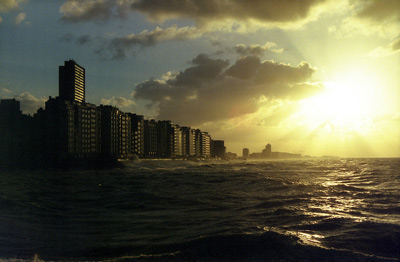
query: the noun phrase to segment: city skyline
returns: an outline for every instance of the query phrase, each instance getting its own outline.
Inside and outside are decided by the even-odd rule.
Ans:
[[[280,151],[316,156],[335,155],[346,157],[400,157],[399,62],[400,4],[397,0],[377,1],[301,1],[258,1],[244,6],[238,1],[210,1],[202,5],[194,1],[178,1],[168,6],[161,1],[119,1],[111,0],[81,1],[72,0],[58,1],[0,1],[0,35],[4,36],[0,42],[0,99],[14,98],[20,100],[22,112],[32,114],[47,101],[48,97],[58,95],[57,68],[61,61],[74,60],[86,69],[86,101],[96,104],[113,105],[125,112],[131,112],[158,120],[169,119],[174,122],[208,131],[218,138],[224,139],[228,149],[240,155],[243,147],[249,148],[251,152],[259,152],[267,141]]]
[[[78,64],[74,60],[64,61],[64,66],[59,66],[59,95],[54,98],[50,96],[46,102],[44,108],[40,108],[33,116],[23,114],[20,108],[20,101],[14,99],[0,99],[0,166],[13,168],[18,166],[47,167],[77,167],[84,166],[101,167],[105,165],[115,166],[120,160],[157,159],[225,159],[226,148],[223,140],[213,140],[208,132],[177,124],[167,120],[144,119],[144,117],[130,112],[124,112],[115,106],[101,104],[97,106],[85,100],[85,68]]]

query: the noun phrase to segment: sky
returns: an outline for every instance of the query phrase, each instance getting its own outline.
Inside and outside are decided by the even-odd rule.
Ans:
[[[15,98],[20,101],[23,113],[33,115],[49,97],[58,96],[58,67],[71,58],[86,69],[86,101],[97,105],[108,104],[116,106],[125,112],[137,113],[158,120],[170,120],[177,124],[208,131],[213,139],[224,140],[228,151],[242,154],[242,148],[249,148],[251,152],[261,152],[267,143],[272,144],[272,151],[288,152],[314,156],[369,157],[400,157],[400,1],[396,0],[210,0],[68,0],[62,1],[34,0],[0,0],[0,98]]]

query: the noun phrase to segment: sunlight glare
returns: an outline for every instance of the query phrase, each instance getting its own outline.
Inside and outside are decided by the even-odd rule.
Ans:
[[[310,125],[318,126],[322,123],[328,123],[336,128],[351,130],[358,130],[363,128],[363,123],[372,116],[379,111],[379,106],[377,102],[379,101],[379,96],[376,88],[378,83],[377,79],[362,70],[349,72],[342,77],[334,81],[324,82],[325,90],[319,94],[310,98],[300,102],[300,113],[303,119]]]

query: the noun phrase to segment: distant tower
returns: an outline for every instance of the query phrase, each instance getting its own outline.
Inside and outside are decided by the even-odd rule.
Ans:
[[[271,154],[272,151],[271,144],[267,144],[265,148],[267,153]]]
[[[271,144],[268,144],[266,145],[264,150],[262,150],[262,157],[265,158],[270,158],[272,156],[271,149]]]
[[[65,61],[64,66],[59,66],[59,95],[61,99],[70,101],[85,102],[85,69],[77,64],[74,60]]]
[[[249,149],[247,148],[243,148],[243,157],[245,158],[249,158]]]

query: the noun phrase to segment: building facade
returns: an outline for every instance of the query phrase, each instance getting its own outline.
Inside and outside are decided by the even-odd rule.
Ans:
[[[182,141],[182,155],[186,157],[191,157],[195,156],[195,130],[189,127],[181,127]]]
[[[201,150],[200,151],[200,156],[204,158],[209,158],[211,155],[211,139],[210,135],[206,132],[201,132],[200,135],[201,142],[200,145]]]
[[[59,66],[59,95],[61,99],[71,101],[81,102],[85,102],[85,69],[77,64],[74,60],[64,61],[64,66]]]
[[[183,155],[182,137],[182,132],[180,127],[178,126],[180,125],[174,125],[174,131],[173,148],[173,157],[182,157]]]
[[[127,113],[130,119],[131,127],[131,147],[130,154],[133,154],[137,156],[142,157],[144,156],[144,118],[142,115],[138,115],[130,113]]]
[[[211,156],[219,158],[224,159],[226,154],[226,148],[223,140],[211,140],[211,146],[212,144],[211,151]]]
[[[125,158],[130,151],[131,137],[131,127],[130,120],[129,116],[124,113],[117,108],[113,106],[107,105],[100,105],[101,115],[101,143],[102,153],[104,156],[108,156],[116,158]]]
[[[38,123],[37,128],[39,135],[44,141],[41,147],[43,155],[47,157],[56,159],[65,158],[74,158],[97,157],[101,152],[101,112],[95,105],[91,104],[65,100],[59,97],[51,98],[46,102],[44,110],[39,110],[34,117]]]
[[[175,126],[172,122],[167,120],[162,120],[164,121],[158,121],[158,149],[157,156],[161,157],[165,157],[169,158],[174,156],[174,144],[175,130]]]
[[[157,157],[158,149],[158,126],[156,121],[152,120],[144,120],[144,157],[148,158],[152,158]]]

